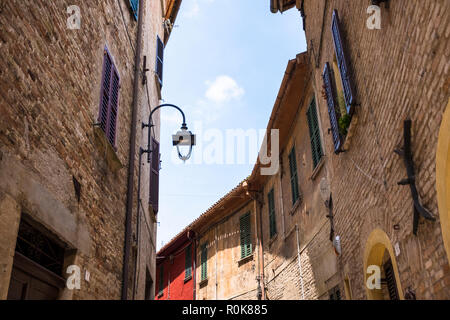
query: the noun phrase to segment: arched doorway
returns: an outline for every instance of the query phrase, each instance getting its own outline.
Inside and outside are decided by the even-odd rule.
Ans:
[[[450,262],[450,98],[444,113],[439,133],[439,135],[436,156],[436,185],[440,220],[444,244],[447,254],[448,259]]]
[[[392,246],[388,236],[382,229],[374,229],[370,235],[366,243],[364,259],[364,284],[366,288],[366,292],[368,300],[395,300],[404,299],[401,287],[396,260]],[[369,289],[366,283],[370,275],[367,271],[369,266],[376,266],[380,268],[381,282],[381,289]]]

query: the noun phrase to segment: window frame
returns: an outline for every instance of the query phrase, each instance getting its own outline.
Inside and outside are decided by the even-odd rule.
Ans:
[[[275,194],[273,186],[270,191],[268,193],[268,201],[269,221],[269,231],[270,239],[271,239],[277,234],[276,223],[276,219],[275,198]]]
[[[207,268],[207,247],[207,243],[204,243],[201,247],[201,281],[205,281],[208,279]]]
[[[251,212],[248,212],[240,216],[239,220],[240,226],[240,238],[241,256],[241,260],[246,258],[252,255],[253,254],[253,250],[251,234]]]
[[[191,279],[192,277],[192,245],[190,244],[186,247],[185,252],[185,281]]]
[[[292,200],[292,205],[294,205],[301,199],[298,181],[298,172],[297,161],[295,151],[295,145],[294,145],[288,155],[289,164],[290,172],[291,194]]]
[[[309,130],[310,136],[311,149],[313,164],[313,170],[317,168],[324,156],[323,147],[321,137],[320,123],[318,113],[317,107],[317,103],[314,95],[309,105],[306,113]]]

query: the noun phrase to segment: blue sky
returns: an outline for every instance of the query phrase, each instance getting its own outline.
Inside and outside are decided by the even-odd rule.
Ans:
[[[176,159],[170,136],[179,129],[181,122],[180,115],[169,108],[162,109],[161,143],[162,167],[160,174],[160,199],[157,250],[251,173],[257,154],[247,154],[245,164],[207,164],[204,156],[219,145],[216,134],[225,133],[227,129],[265,129],[281,83],[288,61],[307,49],[298,10],[290,10],[282,15],[270,13],[268,0],[183,0],[174,29],[165,51],[163,100],[167,103],[173,103],[181,107],[185,112],[189,129],[198,135],[192,158],[185,163]]]

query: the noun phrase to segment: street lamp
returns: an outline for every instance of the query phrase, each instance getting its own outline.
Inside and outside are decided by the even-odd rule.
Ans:
[[[149,116],[149,120],[148,124],[142,123],[142,129],[148,127],[148,148],[145,150],[141,148],[141,154],[147,153],[147,160],[149,164],[151,160],[152,147],[151,138],[151,130],[154,125],[152,120],[152,116],[155,111],[163,107],[171,107],[177,109],[182,115],[183,121],[180,130],[176,134],[172,135],[172,139],[173,145],[177,147],[178,156],[181,160],[185,161],[189,159],[192,153],[192,147],[196,144],[195,140],[195,136],[190,130],[189,132],[186,124],[184,112],[177,106],[172,104],[163,104],[158,106],[152,110]],[[187,147],[188,149],[187,154],[182,154],[180,147],[183,148]]]

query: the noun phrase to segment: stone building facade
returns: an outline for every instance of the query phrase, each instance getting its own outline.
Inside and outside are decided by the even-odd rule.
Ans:
[[[181,1],[175,0],[153,1],[98,1],[90,2],[57,0],[53,1],[0,2],[0,122],[0,299],[150,299],[154,297],[156,226],[156,207],[149,204],[150,192],[150,165],[140,157],[140,147],[147,149],[147,131],[141,129],[141,122],[147,123],[150,110],[158,105],[161,97],[161,87],[156,66],[158,42],[161,50],[167,41]],[[159,113],[153,116],[155,144],[159,139]],[[142,81],[144,56],[147,62],[146,85]],[[138,45],[138,21],[143,23]],[[139,79],[135,78],[135,68],[139,68]],[[140,46],[139,63],[136,56]],[[76,287],[69,289],[68,282]]]
[[[330,236],[331,231],[330,220],[326,217],[329,213],[320,189],[328,186],[329,176],[326,157],[323,151],[323,126],[318,122],[317,109],[317,96],[312,86],[310,65],[307,53],[303,53],[289,61],[272,113],[267,132],[274,129],[279,130],[280,167],[277,174],[265,176],[261,174],[261,165],[257,163],[249,180],[249,189],[259,191],[261,202],[262,241],[264,250],[264,285],[267,299],[273,300],[316,299],[327,299],[339,283],[339,278],[336,255]]]
[[[280,168],[275,175],[261,176],[262,165],[258,162],[248,178],[186,228],[197,234],[195,299],[450,299],[450,224],[450,126],[448,56],[450,28],[450,2],[441,0],[422,3],[411,1],[389,1],[373,7],[371,1],[317,0],[271,0],[272,13],[297,8],[302,19],[309,51],[289,61],[267,129],[279,129]],[[245,214],[249,212],[250,229],[241,227]]]
[[[448,58],[450,20],[448,15],[450,2],[441,0],[422,3],[407,1],[389,1],[373,7],[370,1],[346,1],[340,0],[306,1],[272,0],[271,12],[283,11],[293,8],[298,9],[303,20],[312,71],[312,82],[317,98],[318,112],[321,124],[328,179],[331,187],[335,233],[340,237],[342,254],[338,257],[339,287],[348,299],[448,299],[450,295],[449,238],[449,137],[448,111],[449,93],[448,71],[450,64]],[[408,179],[404,158],[408,148],[404,148],[409,124],[411,127],[411,149],[414,171]],[[378,266],[382,277],[381,289],[370,289],[366,284],[373,272],[368,270],[368,266]],[[425,211],[413,225],[415,208]],[[414,186],[418,189],[418,200],[413,202]],[[429,213],[435,220],[423,218]]]

